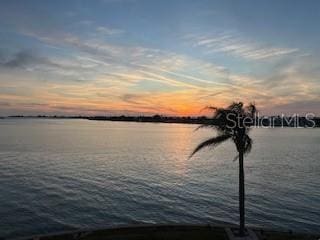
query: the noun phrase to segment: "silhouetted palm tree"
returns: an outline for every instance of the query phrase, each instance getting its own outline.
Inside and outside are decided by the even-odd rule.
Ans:
[[[209,109],[214,110],[214,115],[211,122],[202,125],[198,128],[207,127],[212,128],[217,130],[218,135],[207,140],[199,144],[194,150],[190,156],[191,157],[200,150],[206,147],[214,147],[227,140],[232,140],[236,146],[238,152],[238,156],[234,159],[239,159],[239,208],[240,218],[239,235],[244,237],[245,233],[245,198],[244,175],[244,168],[243,161],[244,155],[250,152],[252,145],[252,140],[249,136],[250,126],[254,125],[255,118],[256,108],[254,104],[244,107],[242,102],[234,103],[226,108],[221,108],[209,107]]]

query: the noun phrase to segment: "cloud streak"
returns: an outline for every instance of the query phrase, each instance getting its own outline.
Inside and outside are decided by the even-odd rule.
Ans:
[[[102,34],[110,36],[115,35],[123,34],[125,31],[121,29],[112,28],[101,26],[100,26],[96,28],[97,32]]]
[[[198,35],[190,35],[183,37],[194,47],[199,48],[206,52],[206,54],[223,53],[228,54],[250,60],[261,60],[276,57],[297,53],[300,50],[297,48],[288,48],[276,47],[261,43],[254,42],[238,36],[239,35],[228,33],[219,33],[215,35],[196,36]]]

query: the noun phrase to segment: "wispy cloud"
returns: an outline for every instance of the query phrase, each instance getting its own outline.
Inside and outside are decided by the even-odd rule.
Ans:
[[[97,32],[102,34],[109,35],[109,36],[112,35],[116,35],[123,34],[125,31],[121,29],[111,28],[103,26],[100,26],[96,28]]]
[[[233,33],[218,33],[214,35],[193,35],[193,34],[183,37],[194,47],[202,49],[206,54],[221,53],[229,54],[237,57],[241,57],[250,60],[260,60],[280,56],[286,55],[298,52],[300,50],[297,48],[289,48],[279,47],[273,46],[269,44],[256,42],[245,38]]]
[[[29,66],[33,64],[37,64],[45,62],[48,63],[47,59],[39,57],[34,54],[30,51],[22,50],[24,51],[20,51],[13,55],[9,55],[2,51],[0,51],[0,67],[7,68],[24,68]]]

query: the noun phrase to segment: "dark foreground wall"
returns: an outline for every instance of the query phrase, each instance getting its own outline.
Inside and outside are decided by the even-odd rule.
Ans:
[[[228,239],[225,230],[226,227],[233,227],[235,226],[219,225],[141,225],[139,226],[126,226],[122,227],[101,229],[77,231],[60,233],[48,235],[35,236],[24,238],[18,238],[21,240],[36,240],[62,240],[60,239],[69,240],[79,239],[88,240],[98,240],[102,239],[107,240],[118,240],[122,239],[131,240],[161,240],[165,239],[172,240],[182,240],[201,239],[220,240]],[[316,235],[300,234],[292,232],[281,232],[266,230],[253,229],[259,238],[265,240],[278,240],[282,239],[299,240],[317,240],[320,238],[320,234]]]

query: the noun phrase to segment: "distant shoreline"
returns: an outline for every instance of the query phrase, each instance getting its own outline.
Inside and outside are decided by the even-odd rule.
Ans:
[[[176,117],[156,115],[152,116],[90,116],[56,116],[39,115],[35,116],[13,115],[15,116],[0,117],[0,119],[32,119],[80,119],[98,121],[106,121],[129,122],[134,122],[165,123],[191,124],[206,124],[217,125],[219,124],[217,120],[205,116],[193,117],[188,116],[186,117]],[[260,127],[270,126],[273,127],[292,127],[296,128],[298,127],[305,128],[310,127],[310,125],[304,116],[297,119],[298,125],[284,123],[278,116],[271,116],[269,117],[264,117],[256,120],[255,126]],[[314,117],[313,120],[315,124],[313,127],[316,128],[320,127],[320,117]]]

